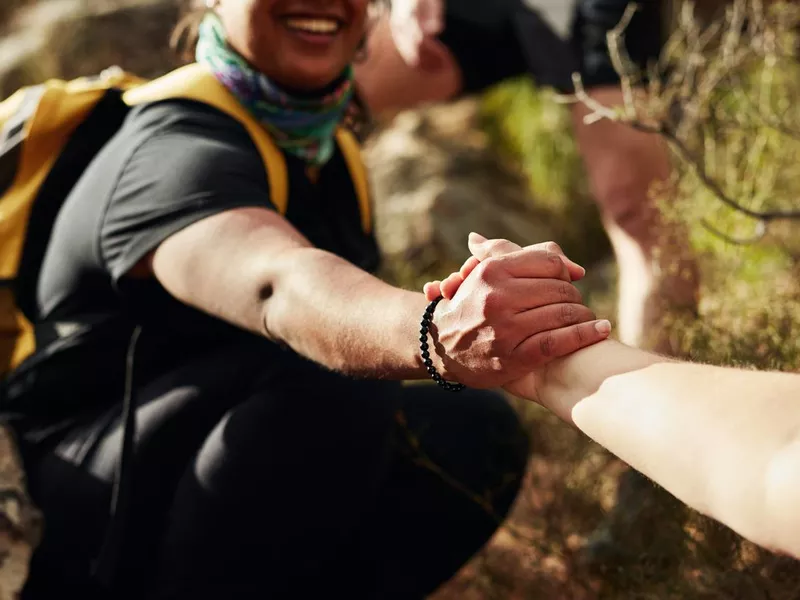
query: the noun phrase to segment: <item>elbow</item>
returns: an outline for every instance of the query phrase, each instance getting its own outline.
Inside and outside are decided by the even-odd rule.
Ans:
[[[274,286],[272,282],[266,282],[259,287],[258,294],[258,302],[260,307],[259,316],[260,314],[259,330],[262,335],[273,342],[279,343],[280,341],[275,332],[275,319],[273,315],[275,311],[274,307],[275,303],[272,300],[274,296]]]
[[[296,286],[295,282],[299,258],[294,256],[294,251],[284,251],[266,261],[265,267],[256,279],[260,282],[257,291],[257,299],[260,309],[260,332],[269,340],[279,344],[285,344],[289,342],[285,335],[291,315],[290,307],[293,303],[293,290]]]
[[[271,341],[281,344],[287,343],[285,332],[287,328],[287,321],[291,314],[290,308],[293,302],[293,291],[297,286],[297,273],[303,271],[301,264],[303,257],[302,253],[304,248],[298,249],[288,249],[274,255],[267,260],[261,260],[256,268],[258,272],[254,275],[253,280],[259,282],[255,292],[259,308],[259,332]]]
[[[296,344],[295,335],[298,330],[308,328],[309,306],[308,299],[314,296],[316,284],[325,277],[325,273],[338,261],[338,257],[312,247],[294,247],[277,253],[264,262],[264,266],[258,278],[260,284],[257,291],[260,308],[260,330],[263,335],[274,342],[292,347]]]
[[[773,551],[800,559],[800,459],[800,434],[792,442],[785,446],[770,460],[765,476],[765,496],[763,522],[769,524],[763,545]]]

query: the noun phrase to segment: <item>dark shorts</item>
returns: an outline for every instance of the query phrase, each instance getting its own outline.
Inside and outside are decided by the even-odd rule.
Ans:
[[[580,72],[587,88],[620,83],[613,66],[606,42],[606,34],[619,23],[628,4],[628,0],[578,0],[572,20],[570,39],[562,39],[536,10],[529,8],[523,0],[496,0],[495,11],[503,11],[493,19],[485,7],[472,9],[469,3],[490,1],[486,0],[459,0],[459,4],[448,10],[445,29],[440,37],[454,55],[462,69],[465,93],[476,93],[509,78],[530,74],[539,85],[550,86],[567,93],[573,90],[571,78],[573,72]],[[626,51],[634,64],[643,69],[660,55],[663,38],[661,1],[647,0],[639,3],[641,8],[632,21],[625,36]]]
[[[307,364],[260,379],[249,357],[229,354],[202,358],[137,390],[137,433],[130,506],[127,511],[121,567],[114,598],[143,597],[166,599],[313,598],[324,597],[421,599],[454,574],[490,538],[517,495],[527,457],[527,440],[513,411],[501,396],[487,392],[447,393],[432,385],[405,386],[390,382],[351,380]],[[45,539],[36,553],[26,598],[53,598],[69,590],[83,598],[103,597],[87,581],[108,525],[111,485],[120,457],[121,407],[117,405],[88,416],[47,441],[27,442],[23,449],[33,497],[45,514]],[[468,496],[469,491],[494,501],[491,515]]]

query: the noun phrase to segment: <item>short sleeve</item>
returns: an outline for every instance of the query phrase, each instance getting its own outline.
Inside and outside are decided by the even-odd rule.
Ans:
[[[261,207],[273,210],[265,168],[256,149],[243,129],[236,129],[236,123],[231,120],[232,131],[218,128],[202,128],[200,124],[163,129],[141,142],[131,154],[120,174],[110,198],[100,229],[100,256],[115,282],[171,235],[199,220],[230,209],[245,207]]]
[[[572,41],[580,65],[584,83],[588,87],[604,85],[619,84],[619,77],[613,66],[607,44],[607,33],[619,24],[630,0],[578,0],[573,26]],[[658,59],[663,43],[663,21],[662,17],[663,3],[658,0],[648,0],[639,3],[639,7],[625,33],[624,41],[626,50],[632,62],[639,68],[645,70],[649,62]]]

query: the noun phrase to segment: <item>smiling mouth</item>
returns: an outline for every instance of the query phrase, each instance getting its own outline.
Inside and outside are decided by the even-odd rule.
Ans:
[[[297,32],[314,35],[331,36],[336,34],[341,30],[343,25],[341,21],[331,18],[313,17],[290,17],[283,20],[289,29]]]

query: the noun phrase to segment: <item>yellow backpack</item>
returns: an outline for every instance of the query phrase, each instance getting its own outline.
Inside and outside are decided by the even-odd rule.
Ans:
[[[35,341],[30,316],[35,309],[34,300],[18,293],[18,279],[23,267],[31,266],[38,272],[52,225],[61,204],[93,156],[114,133],[124,117],[126,107],[170,98],[195,100],[212,106],[234,118],[245,127],[259,151],[266,167],[273,204],[285,215],[288,203],[288,178],[284,157],[268,134],[209,72],[199,65],[192,64],[149,82],[116,68],[109,69],[98,76],[67,81],[51,80],[41,85],[22,89],[0,104],[0,379],[35,351]],[[370,232],[371,218],[367,179],[357,140],[349,131],[341,127],[337,132],[337,141],[346,161],[358,196],[363,230]],[[27,234],[33,219],[37,222],[37,240],[29,240]],[[107,112],[102,121],[97,115]]]

